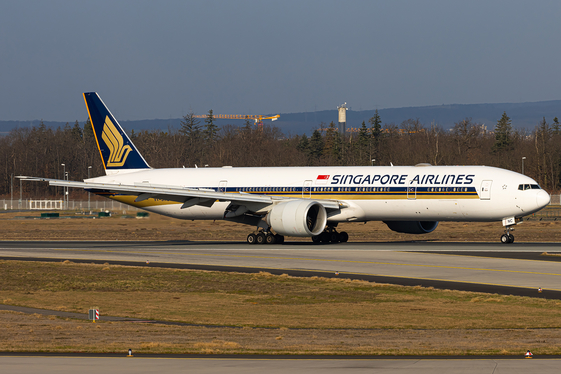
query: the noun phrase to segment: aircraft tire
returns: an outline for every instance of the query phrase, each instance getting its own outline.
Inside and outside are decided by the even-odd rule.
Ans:
[[[333,232],[329,234],[329,238],[331,243],[338,243],[340,241],[339,236],[340,235],[336,232]]]
[[[514,243],[514,236],[511,234],[508,235],[509,241],[509,243]]]
[[[272,234],[267,234],[265,238],[265,243],[268,244],[274,244],[276,243],[276,239],[274,235]]]
[[[252,233],[251,233],[247,236],[247,240],[248,244],[256,244],[256,235]]]
[[[506,234],[502,234],[504,235],[501,235],[500,239],[503,244],[509,243],[510,242],[509,240],[509,236]]]
[[[349,237],[347,233],[343,231],[338,234],[339,238],[339,242],[341,242],[343,243],[348,241]]]
[[[260,233],[256,235],[256,243],[262,245],[260,244],[264,244],[266,239],[265,234],[261,233]]]
[[[277,234],[275,234],[275,242],[279,244],[285,243],[284,242],[284,236]]]
[[[320,241],[320,236],[318,235],[314,236],[312,236],[312,239],[313,243],[320,243],[321,239]]]

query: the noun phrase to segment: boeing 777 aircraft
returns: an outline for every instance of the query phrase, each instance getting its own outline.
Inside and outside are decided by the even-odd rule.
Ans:
[[[248,243],[283,243],[284,236],[311,237],[314,242],[347,242],[348,233],[335,231],[339,222],[351,222],[382,221],[392,230],[403,233],[420,234],[429,233],[436,229],[439,221],[502,221],[505,230],[500,239],[502,243],[512,243],[515,237],[510,233],[522,217],[537,212],[549,203],[550,197],[533,179],[512,171],[486,166],[433,166],[421,164],[415,166],[309,167],[283,167],[237,168],[233,167],[154,169],[149,166],[96,92],[83,94],[105,170],[107,175],[78,182],[40,178],[51,185],[82,188],[93,193],[152,212],[181,219],[227,220],[252,225],[257,228],[247,236]]]

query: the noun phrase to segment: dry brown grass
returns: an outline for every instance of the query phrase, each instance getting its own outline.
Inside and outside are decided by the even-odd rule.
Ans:
[[[152,214],[148,219],[125,219],[118,215],[100,219],[84,218],[36,219],[14,219],[24,213],[2,213],[0,217],[2,228],[0,232],[0,240],[170,240],[223,240],[244,242],[252,227],[225,221],[185,221]],[[382,241],[423,240],[436,241],[497,241],[503,230],[501,222],[485,223],[473,223],[441,222],[433,233],[422,235],[401,234],[390,231],[383,222],[369,222],[365,224],[357,223],[341,223],[337,229],[349,232],[351,241],[367,241],[371,242]],[[544,221],[532,220],[519,225],[515,234],[517,242],[561,241],[561,221]],[[549,208],[544,214],[557,214],[558,208]],[[25,215],[40,217],[40,213],[25,213]],[[288,240],[307,240],[300,238],[287,238]],[[68,211],[67,215],[75,214]]]
[[[246,328],[240,329],[136,324],[121,322],[99,322],[95,324],[86,321],[58,319],[52,320],[47,317],[0,311],[0,351],[9,352],[35,351],[50,352],[121,352],[124,356],[129,348],[133,350],[133,354],[148,353],[259,354],[403,355],[430,354],[435,355],[458,355],[481,354],[521,355],[529,348],[535,355],[561,354],[561,334],[559,329],[448,329],[427,330],[405,329],[347,329],[337,330],[315,329],[278,329]]]
[[[426,329],[475,328],[527,328],[529,319],[533,321],[532,327],[551,328],[561,327],[558,301],[472,293],[426,288],[377,284],[364,281],[315,277],[306,279],[286,275],[276,276],[268,273],[248,274],[84,264],[63,263],[37,263],[13,261],[0,261],[0,270],[4,279],[0,291],[0,300],[7,304],[85,313],[91,305],[98,305],[102,314],[107,315],[214,325],[285,328],[382,328],[386,329],[405,328]]]
[[[287,275],[277,276],[267,273],[245,274],[129,267],[70,263],[38,263],[14,261],[0,261],[0,273],[4,274],[0,292],[0,300],[7,304],[86,313],[90,305],[99,305],[102,321],[97,323],[46,316],[0,312],[0,351],[114,352],[132,349],[136,352],[157,353],[196,353],[353,354],[522,354],[527,348],[539,354],[561,354],[561,318],[559,301],[412,287],[395,286],[339,279],[311,278],[295,278]],[[212,325],[217,327],[175,326],[126,322],[103,322],[106,315],[131,317]]]

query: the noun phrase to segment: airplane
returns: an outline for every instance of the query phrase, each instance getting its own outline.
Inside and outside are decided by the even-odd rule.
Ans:
[[[484,166],[433,166],[424,163],[413,166],[340,166],[308,167],[207,167],[154,169],[150,167],[97,93],[91,92],[83,94],[106,175],[87,179],[82,182],[40,178],[34,180],[48,181],[50,185],[79,188],[151,212],[185,220],[226,220],[251,225],[256,228],[246,236],[249,244],[266,244],[283,243],[285,236],[310,238],[316,243],[348,242],[348,233],[336,231],[339,222],[383,221],[391,230],[402,233],[425,234],[434,231],[440,221],[475,222],[503,221],[504,233],[500,237],[501,243],[514,243],[514,236],[510,233],[523,217],[535,213],[550,203],[550,196],[532,178],[509,170]]]

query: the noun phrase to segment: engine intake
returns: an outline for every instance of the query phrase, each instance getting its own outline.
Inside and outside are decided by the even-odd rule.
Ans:
[[[424,234],[429,233],[435,230],[438,225],[438,221],[383,221],[392,231],[403,233],[416,234]]]
[[[309,237],[319,235],[325,228],[327,221],[327,214],[325,209],[321,204],[316,201],[310,200],[295,200],[275,205],[267,216],[267,224],[277,233],[281,235],[301,237]]]

